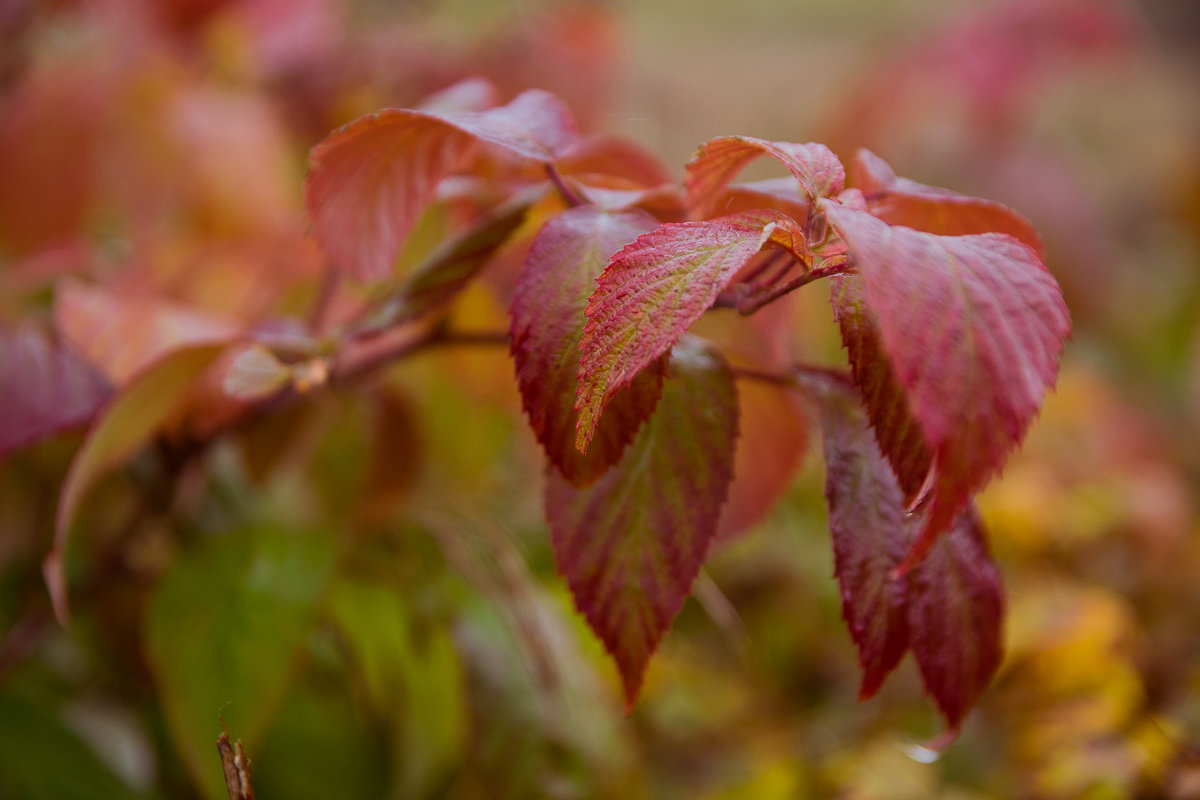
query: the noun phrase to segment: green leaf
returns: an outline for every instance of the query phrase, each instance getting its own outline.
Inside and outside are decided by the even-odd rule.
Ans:
[[[344,637],[373,704],[381,713],[400,722],[396,763],[402,767],[396,777],[401,797],[425,797],[462,754],[467,734],[467,713],[464,678],[452,640],[445,628],[432,625],[418,631],[411,616],[411,602],[394,589],[371,583],[339,583],[332,593],[331,604],[334,618]]]
[[[286,693],[298,650],[311,626],[317,602],[329,575],[333,554],[332,540],[325,536],[260,528],[231,533],[209,542],[197,552],[185,556],[165,578],[149,608],[146,624],[147,657],[157,682],[159,696],[175,746],[200,787],[210,800],[224,800],[226,791],[214,744],[222,715],[236,738],[242,739],[248,752],[253,754]]]
[[[45,705],[13,691],[15,687],[11,682],[0,695],[0,796],[33,800],[133,800],[144,797],[119,780]]]
[[[43,571],[59,622],[65,624],[69,613],[63,565],[69,531],[84,495],[100,476],[124,462],[153,437],[176,410],[194,381],[223,351],[225,344],[208,344],[176,350],[136,377],[113,397],[94,422],[83,444],[71,463],[58,502],[54,544],[43,565]]]

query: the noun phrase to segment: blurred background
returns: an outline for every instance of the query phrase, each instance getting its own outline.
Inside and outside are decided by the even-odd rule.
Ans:
[[[826,143],[845,160],[867,146],[908,178],[1011,204],[1038,227],[1075,320],[1058,385],[1023,447],[979,500],[1009,592],[1006,662],[957,742],[941,755],[924,747],[942,728],[908,662],[872,701],[857,704],[858,669],[833,577],[816,430],[781,429],[807,457],[770,515],[720,545],[650,667],[640,705],[626,717],[614,668],[581,620],[554,569],[540,507],[541,455],[523,420],[504,348],[441,351],[403,361],[357,392],[318,392],[286,412],[234,429],[198,456],[159,443],[98,484],[80,513],[68,561],[74,619],[66,629],[55,623],[39,567],[50,547],[57,493],[83,432],[0,446],[0,798],[225,798],[215,746],[220,714],[251,755],[258,798],[1200,798],[1200,5],[1190,0],[817,0],[491,3],[480,0],[0,0],[0,375],[20,378],[17,343],[64,341],[94,374],[81,419],[132,373],[196,331],[306,313],[320,290],[320,258],[306,235],[301,200],[308,150],[334,128],[385,106],[406,107],[466,76],[485,75],[508,97],[534,85],[560,94],[586,131],[622,133],[662,159],[678,178],[696,145],[723,133]],[[826,296],[815,289],[787,303],[794,356],[842,363]],[[507,329],[500,279],[467,291],[452,313],[478,331]],[[219,401],[180,425],[221,427]]]

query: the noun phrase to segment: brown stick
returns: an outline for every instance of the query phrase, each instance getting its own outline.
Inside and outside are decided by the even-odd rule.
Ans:
[[[245,756],[240,740],[232,744],[222,718],[222,732],[217,739],[217,748],[220,755],[228,792],[231,800],[254,800],[254,794],[250,778],[250,760]]]

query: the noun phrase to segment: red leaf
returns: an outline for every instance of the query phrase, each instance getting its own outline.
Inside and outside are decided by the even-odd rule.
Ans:
[[[821,197],[837,196],[845,185],[845,172],[839,160],[825,145],[815,143],[801,144],[786,142],[773,142],[747,136],[727,136],[713,139],[701,146],[687,168],[687,187],[690,205],[694,208],[713,197],[731,181],[742,168],[761,155],[769,155],[784,165],[799,182],[809,198],[814,201]]]
[[[1001,577],[987,550],[977,512],[972,505],[957,516],[923,562],[901,577],[896,571],[923,523],[921,519],[904,513],[899,485],[868,427],[865,412],[853,387],[832,376],[800,375],[802,382],[810,389],[821,410],[827,471],[826,488],[837,576],[841,590],[843,610],[864,671],[859,699],[872,697],[907,649],[912,649],[926,689],[954,732],[989,682],[1001,662],[1004,603]]]
[[[597,431],[595,443],[585,455],[575,448],[575,401],[580,342],[586,320],[584,310],[597,278],[615,251],[658,224],[652,216],[640,211],[605,212],[593,206],[581,206],[569,210],[546,223],[533,242],[515,286],[511,311],[511,343],[523,404],[533,430],[552,463],[571,484],[584,485],[596,479],[617,460],[639,426],[652,414],[661,392],[662,372],[653,368],[642,371],[626,391],[618,394]]]
[[[861,401],[852,387],[834,379],[816,378],[806,380],[821,409],[826,467],[826,497],[829,507],[836,576],[841,590],[843,615],[858,651],[863,674],[859,696],[861,701],[872,697],[909,648],[906,579],[895,576],[895,570],[915,536],[915,522],[904,513],[903,498],[895,477],[870,432]]]
[[[928,186],[897,176],[888,164],[865,147],[858,151],[851,166],[851,184],[864,193],[869,212],[892,225],[901,225],[935,234],[952,235],[991,233],[1006,233],[1023,242],[1034,250],[1040,259],[1045,259],[1041,238],[1029,220],[1001,203],[959,194],[947,189]]]
[[[933,546],[925,559],[908,573],[910,645],[925,686],[953,731],[958,729],[964,716],[972,708],[998,668],[1003,656],[1004,595],[1001,575],[988,552],[979,515],[972,505],[956,518],[949,530]]]
[[[57,432],[86,422],[109,394],[109,387],[102,377],[71,351],[56,343],[34,326],[26,324],[12,331],[0,331],[0,397],[4,397],[4,413],[0,415],[0,458],[13,451],[34,443]]]
[[[628,706],[633,706],[649,658],[683,604],[706,557],[731,478],[737,423],[737,404],[732,375],[715,354],[688,342],[676,346],[657,412],[644,424],[618,464],[588,488],[575,488],[552,470],[547,483],[546,508],[558,570],[566,577],[578,608],[619,665]]]
[[[1069,316],[1057,283],[1032,249],[1008,235],[941,236],[890,225],[868,214],[829,201],[821,205],[832,225],[847,244],[863,286],[863,299],[877,321],[880,340],[896,381],[908,395],[909,407],[934,458],[933,494],[926,526],[906,565],[911,566],[966,505],[972,493],[1002,468],[1007,455],[1021,440],[1058,372],[1058,358],[1069,330]]]
[[[358,120],[342,128],[314,147],[310,155],[313,165],[305,185],[305,200],[316,238],[335,265],[366,281],[386,276],[417,216],[432,202],[439,181],[462,166],[480,142],[519,157],[547,163],[571,147],[578,138],[569,112],[555,96],[536,90],[523,93],[507,105],[479,112],[463,111],[446,113],[392,108]]]
[[[909,507],[919,498],[932,466],[932,455],[924,439],[921,427],[912,416],[906,392],[898,382],[881,345],[877,320],[863,302],[861,278],[854,275],[842,275],[831,278],[831,299],[852,369],[855,383],[862,398],[876,439],[882,452],[889,461],[904,494],[904,507]]]
[[[644,235],[612,257],[587,305],[587,322],[580,347],[579,387],[575,408],[579,413],[576,446],[585,452],[603,410],[617,390],[625,386],[648,365],[668,351],[678,338],[711,306],[716,297],[743,265],[769,242],[794,250],[804,248],[804,234],[792,219],[776,211],[756,211],[699,222],[669,223]]]

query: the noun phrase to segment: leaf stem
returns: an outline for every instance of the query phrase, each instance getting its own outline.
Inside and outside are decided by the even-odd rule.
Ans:
[[[571,207],[575,207],[588,204],[587,202],[580,194],[567,184],[565,178],[559,171],[554,163],[550,162],[546,164],[546,171],[548,176],[566,203]]]
[[[754,283],[758,278],[772,268],[778,265],[784,259],[792,255],[786,250],[781,249],[777,250],[773,250],[764,258],[751,270],[740,279],[739,283],[750,285]],[[767,282],[769,284],[778,279],[778,275],[776,278]]]
[[[792,279],[758,292],[746,293],[735,295],[724,305],[734,307],[741,315],[747,315],[793,291],[817,280],[845,273],[850,269],[849,259],[843,256],[837,256],[829,259],[817,268],[811,269]]]
[[[309,325],[315,335],[320,335],[325,327],[330,309],[342,276],[341,271],[332,263],[327,261],[324,265],[324,270],[315,300],[309,316]]]

